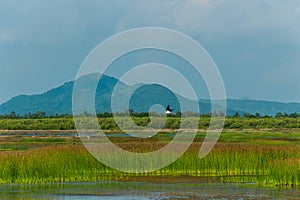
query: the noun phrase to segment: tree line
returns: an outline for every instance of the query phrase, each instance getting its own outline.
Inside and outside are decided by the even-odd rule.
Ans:
[[[189,123],[199,123],[198,128],[201,129],[205,129],[209,127],[212,115],[217,117],[224,116],[222,113],[215,113],[200,115],[197,113],[188,112],[184,113],[177,113],[173,115],[167,115],[165,124],[161,124],[161,116],[166,115],[161,113],[146,113],[148,112],[137,113],[132,110],[124,113],[114,113],[114,114],[107,112],[97,114],[99,124],[103,130],[107,130],[120,131],[115,119],[115,117],[122,119],[127,129],[131,129],[128,117],[123,117],[130,115],[133,121],[139,126],[148,126],[153,118],[152,125],[156,128],[176,129],[180,127],[189,127]],[[40,111],[35,113],[29,113],[25,115],[19,115],[12,111],[9,115],[0,115],[0,130],[74,130],[76,129],[72,115],[66,114],[46,115],[46,113]],[[297,113],[286,114],[288,113],[278,113],[274,116],[261,115],[257,113],[255,115],[247,114],[240,115],[238,112],[230,116],[227,115],[224,126],[225,129],[247,129],[276,128],[300,128],[300,115]],[[92,116],[89,112],[85,112],[78,116],[83,117]],[[186,116],[188,118],[181,118],[182,115]],[[187,119],[182,122],[181,119]]]
[[[182,112],[177,112],[173,114],[168,114],[167,117],[179,117],[183,116],[190,117],[218,117],[235,118],[298,118],[300,117],[300,113],[299,113],[293,112],[295,113],[277,112],[274,116],[272,115],[263,115],[259,113],[253,114],[241,114],[238,112],[233,113],[235,114],[226,114],[226,117],[223,112],[219,112],[213,111],[212,113],[202,114],[201,114],[188,111],[187,112],[181,113]],[[54,116],[53,114],[49,115],[42,111],[38,111],[33,113],[30,112],[26,114],[20,115],[22,114],[18,114],[14,111],[11,111],[10,114],[0,115],[0,119],[32,119],[55,118],[71,118],[74,116],[71,114],[58,114],[57,112]],[[131,109],[127,110],[129,111],[112,113],[109,112],[97,113],[97,117],[100,118],[111,118],[115,116],[122,117],[130,115],[130,116],[134,117],[138,117],[161,116],[165,115],[164,113],[146,112],[135,112]],[[91,116],[93,115],[85,111],[80,115],[78,116]]]
[[[74,130],[76,129],[73,118],[69,117],[64,118],[50,118],[28,119],[0,119],[0,130]],[[293,128],[300,128],[300,118],[287,118],[283,117],[263,118],[250,118],[241,117],[237,118],[226,118],[224,126],[225,129],[261,129],[268,128],[272,129],[277,128],[279,129],[284,128],[288,129]],[[143,127],[148,126],[154,126],[148,128],[163,128],[168,129],[189,128],[191,124],[198,124],[198,129],[207,129],[210,125],[214,127],[214,124],[210,124],[212,119],[209,117],[189,117],[185,118],[173,117],[169,116],[171,117],[167,117],[165,122],[162,121],[160,117],[148,118],[150,117],[132,117],[132,119],[136,125]],[[114,117],[109,117],[105,118],[98,118],[98,122],[101,127],[101,129],[105,130],[120,131]],[[134,130],[134,128],[130,122],[131,119],[127,117],[120,117],[119,119],[127,131],[128,130]],[[89,126],[89,121],[83,120],[81,123],[88,123],[83,125]],[[80,118],[75,120],[81,120]]]

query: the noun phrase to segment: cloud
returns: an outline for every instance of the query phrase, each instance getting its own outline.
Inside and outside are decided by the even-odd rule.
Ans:
[[[0,29],[7,33],[9,32],[12,38],[4,37],[2,31],[0,40],[18,41],[19,40],[31,40],[47,45],[51,44],[56,45],[61,42],[66,40],[71,42],[75,39],[83,39],[84,34],[89,34],[89,31],[95,31],[100,30],[104,32],[116,33],[131,28],[146,26],[159,26],[171,28],[181,31],[195,37],[205,37],[212,40],[219,38],[250,36],[264,32],[269,33],[276,34],[276,32],[290,34],[295,38],[300,34],[300,1],[268,1],[254,0],[250,1],[220,0],[203,0],[161,1],[155,0],[150,2],[144,0],[134,1],[115,1],[111,2],[101,1],[90,1],[84,2],[79,0],[70,2],[68,1],[42,1],[42,2],[31,0],[31,1],[12,3],[7,2],[2,7],[0,16],[4,25]]]
[[[223,0],[183,0],[181,1],[152,1],[152,4],[147,1],[130,1],[124,9],[123,15],[118,19],[116,27],[116,32],[138,27],[147,26],[160,26],[174,29],[180,31],[189,35],[200,42],[205,43],[219,43],[221,45],[230,41],[250,42],[259,46],[269,46],[275,43],[294,45],[300,46],[300,14],[299,10],[300,6],[300,2],[296,0],[292,1],[269,1],[253,0],[249,1]]]
[[[284,93],[268,95],[268,87],[261,87],[262,81],[251,86],[249,82],[254,79],[257,73],[262,73],[262,77],[276,83],[278,75],[282,74],[285,81],[281,84],[292,85],[296,80],[289,80],[295,74],[299,74],[300,30],[300,1],[296,0],[279,1],[275,0],[251,0],[247,1],[229,0],[168,0],[164,1],[130,0],[103,1],[93,0],[86,1],[78,0],[70,1],[66,0],[42,1],[34,0],[20,1],[2,0],[0,6],[0,80],[4,83],[0,87],[0,102],[22,90],[27,92],[29,87],[31,92],[42,91],[58,85],[67,80],[72,79],[85,56],[99,43],[115,33],[132,28],[147,26],[157,26],[175,29],[188,35],[200,42],[208,51],[218,65],[229,90],[229,96],[239,96],[240,88],[255,87],[259,84],[261,92],[254,97],[262,97],[280,99],[285,99]],[[40,81],[47,80],[44,84],[36,84],[32,81],[26,85],[27,89],[22,87],[27,80],[31,80],[36,70],[39,70]],[[288,98],[300,100],[300,95]],[[10,71],[21,74],[8,75]],[[286,66],[290,73],[283,73]],[[8,84],[11,88],[7,89]],[[250,94],[242,95],[251,96]]]
[[[14,34],[7,30],[0,30],[0,43],[1,41],[4,42],[12,41],[14,39],[13,35]]]

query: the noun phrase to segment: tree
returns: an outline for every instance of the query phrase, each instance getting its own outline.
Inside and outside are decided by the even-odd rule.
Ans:
[[[45,118],[46,117],[46,113],[42,111],[37,111],[37,112],[32,114],[31,117],[34,118]]]
[[[234,112],[236,113],[232,116],[235,118],[239,118],[240,116],[238,112]]]
[[[182,115],[183,114],[179,111],[177,111],[175,115],[177,117],[181,117]]]
[[[10,112],[9,117],[13,119],[16,118],[16,114],[15,111],[11,111],[13,112]]]
[[[259,113],[257,111],[255,115],[256,118],[260,118],[261,117]]]
[[[222,117],[226,116],[225,115],[223,111],[219,111],[218,114],[218,116]]]
[[[215,111],[214,110],[211,114],[212,117],[216,117],[217,116],[217,112]]]

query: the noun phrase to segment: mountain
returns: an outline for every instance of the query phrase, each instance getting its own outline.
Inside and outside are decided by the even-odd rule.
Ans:
[[[39,111],[43,111],[49,115],[58,113],[59,114],[72,114],[72,100],[74,81],[70,81],[58,87],[41,94],[31,95],[22,95],[14,97],[10,100],[0,106],[0,114],[7,114],[13,111],[21,115],[29,113],[33,113]],[[102,87],[97,87],[96,94],[97,98],[95,107],[97,111],[102,112],[110,112],[110,104],[111,94],[115,85],[120,81],[112,77],[106,76],[102,76],[97,85]],[[78,80],[81,84],[80,93],[81,91],[83,99],[90,90],[90,86],[96,84],[99,78],[100,74],[91,74],[82,77]],[[120,82],[121,87],[124,92],[131,89],[131,88]],[[84,108],[86,105],[80,105]],[[81,112],[87,111],[83,109]]]
[[[300,113],[300,103],[286,103],[270,101],[254,100],[249,100],[245,99],[241,100],[228,99],[227,102],[227,106],[228,108],[232,108],[237,111],[252,114],[260,113],[258,114],[263,115],[276,115],[277,112],[285,113]]]
[[[98,84],[95,97],[95,106],[96,112],[111,112],[111,101],[112,97],[116,100],[114,106],[114,111],[123,112],[129,108],[137,112],[149,111],[152,105],[159,104],[165,106],[169,104],[175,111],[179,111],[181,106],[183,111],[194,111],[199,104],[201,114],[209,113],[211,108],[211,101],[203,99],[196,102],[175,94],[168,89],[160,85],[155,84],[139,85],[129,86],[112,77],[103,75],[97,84],[100,74],[92,74],[81,77],[77,80],[81,83],[78,89],[80,95],[78,97],[78,112],[90,111],[86,110],[86,104],[83,100],[92,88],[89,86]],[[21,95],[13,98],[0,106],[0,114],[8,114],[12,111],[22,115],[39,111],[43,111],[49,115],[58,113],[59,114],[72,114],[72,100],[74,81],[70,81],[58,87],[41,94],[31,95]],[[235,100],[233,99],[227,99],[227,114],[231,115],[238,111],[241,114],[249,113],[250,114],[260,113],[262,115],[274,115],[278,112],[294,113],[295,112],[300,113],[300,103],[287,103],[253,100],[249,98]],[[118,85],[118,89],[114,90],[115,85]],[[127,98],[128,102],[125,101]],[[182,105],[179,104],[180,101]]]

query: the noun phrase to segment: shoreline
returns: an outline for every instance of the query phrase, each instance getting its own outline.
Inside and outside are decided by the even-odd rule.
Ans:
[[[59,130],[51,129],[47,130],[43,129],[36,129],[38,130],[32,129],[12,130],[6,129],[2,129],[1,131],[0,129],[0,134],[3,133],[67,133],[88,132],[96,132],[100,130],[97,130],[78,130],[74,129],[66,130]],[[134,132],[167,132],[188,131],[196,131],[199,133],[203,133],[208,131],[210,130],[204,129],[162,129],[158,130],[154,129],[149,129],[145,130],[101,130],[102,131],[106,133]],[[254,128],[242,129],[236,128],[238,129],[222,129],[222,132],[231,132],[250,131],[300,131],[300,128]]]

